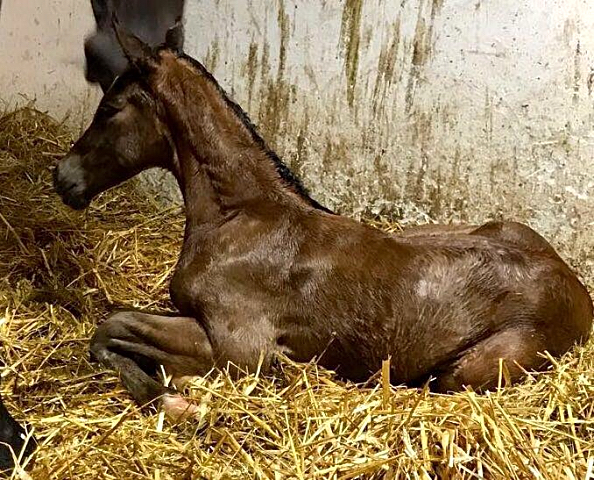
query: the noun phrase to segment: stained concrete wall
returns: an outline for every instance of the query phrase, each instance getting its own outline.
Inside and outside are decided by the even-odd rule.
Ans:
[[[259,126],[264,136],[303,178],[316,197],[329,206],[345,212],[383,214],[410,219],[457,219],[473,221],[504,217],[525,220],[587,262],[593,257],[594,231],[593,89],[594,83],[594,6],[588,0],[407,0],[245,0],[187,0],[187,52],[201,59]],[[0,88],[11,102],[17,92],[35,93],[41,105],[59,116],[70,110],[85,118],[97,97],[87,89],[82,78],[81,41],[91,22],[87,2],[59,0],[44,2],[5,0],[0,25],[2,46],[9,40],[17,47],[0,51]]]

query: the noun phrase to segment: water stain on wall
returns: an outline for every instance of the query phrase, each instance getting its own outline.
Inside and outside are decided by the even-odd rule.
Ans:
[[[445,0],[433,0],[433,10],[436,14],[440,12],[444,5]]]
[[[287,14],[283,0],[278,0],[278,12],[277,19],[280,30],[280,38],[279,59],[278,78],[281,79],[284,75],[286,66],[287,50],[290,37],[290,23],[288,14]]]
[[[257,73],[258,59],[258,45],[253,38],[249,46],[247,62],[244,69],[244,73],[247,79],[248,85],[248,109],[252,109],[252,101],[254,93],[254,87]]]
[[[205,67],[211,72],[215,71],[217,67],[220,56],[220,46],[218,37],[215,37],[215,39],[209,47],[205,58],[204,63]]]
[[[485,91],[485,114],[484,112],[485,123],[484,130],[486,141],[489,145],[493,140],[494,124],[494,113],[493,96],[488,86]]]
[[[393,31],[391,35],[391,40],[387,42],[382,46],[379,57],[374,90],[372,98],[373,102],[373,108],[374,118],[384,109],[385,102],[388,97],[387,93],[389,88],[392,84],[396,71],[396,63],[400,46],[401,30],[401,18],[399,15],[393,26]]]
[[[285,78],[287,51],[290,38],[290,22],[283,0],[277,0],[278,11],[277,16],[278,25],[280,30],[280,40],[278,62],[278,67],[276,78],[270,75],[270,68],[266,65],[269,58],[262,57],[262,80],[264,86],[261,92],[259,115],[258,119],[261,131],[266,139],[273,147],[277,146],[277,137],[283,134],[282,127],[287,123],[289,112],[289,107],[292,93],[296,93],[296,87],[292,86]]]
[[[581,46],[579,38],[578,38],[575,49],[574,60],[574,67],[573,90],[573,103],[575,107],[579,106],[580,100],[579,96],[582,82],[582,76],[581,69],[582,61],[581,57],[582,55]]]
[[[415,90],[421,76],[421,71],[429,56],[427,37],[427,31],[426,22],[424,16],[424,0],[420,1],[417,20],[412,45],[412,54],[410,72],[406,90],[405,107],[406,113],[410,113],[413,105]]]
[[[344,66],[347,83],[347,98],[349,106],[353,107],[354,102],[360,52],[359,52],[361,40],[361,25],[363,4],[363,0],[346,0],[342,15],[342,20],[340,38],[340,43],[342,47],[344,55]]]
[[[301,177],[303,174],[303,168],[304,164],[308,159],[308,149],[306,144],[308,136],[310,119],[307,107],[304,112],[304,118],[302,124],[300,125],[296,139],[296,147],[293,153],[290,154],[289,159],[289,166],[297,176]]]
[[[412,109],[414,101],[415,91],[422,77],[422,73],[425,66],[431,58],[433,52],[435,29],[435,21],[443,6],[445,0],[431,0],[428,18],[426,11],[427,0],[420,0],[418,8],[418,14],[412,46],[412,53],[410,75],[407,86],[405,106],[406,113],[410,113]]]

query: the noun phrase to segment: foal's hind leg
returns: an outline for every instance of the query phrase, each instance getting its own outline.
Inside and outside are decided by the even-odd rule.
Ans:
[[[438,392],[460,391],[466,386],[478,390],[491,389],[497,387],[500,373],[500,358],[504,363],[505,367],[509,373],[509,379],[513,383],[524,375],[524,371],[537,370],[547,363],[538,353],[546,350],[544,339],[537,333],[529,329],[519,328],[511,328],[495,334],[481,341],[473,347],[466,351],[455,361],[438,375],[432,389]]]
[[[204,375],[214,366],[211,344],[203,328],[195,319],[186,317],[169,317],[130,311],[113,314],[99,327],[91,341],[90,351],[93,357],[107,367],[117,371],[125,387],[140,405],[147,405],[163,395],[165,406],[175,416],[180,407],[189,405],[181,397],[168,395],[169,391],[146,372],[156,370],[157,365],[163,365],[168,373],[179,376]]]

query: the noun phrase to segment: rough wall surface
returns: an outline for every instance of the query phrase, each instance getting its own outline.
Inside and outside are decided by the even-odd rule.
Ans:
[[[445,0],[247,1],[191,1],[187,14],[189,51],[200,57],[259,124],[264,135],[303,178],[319,200],[342,211],[380,213],[410,218],[457,219],[480,222],[488,218],[518,218],[531,223],[548,237],[587,256],[594,241],[594,182],[592,89],[594,82],[594,6],[590,1],[568,0],[541,2],[537,0]]]
[[[342,212],[383,214],[406,219],[456,219],[481,222],[489,218],[516,218],[530,223],[550,239],[587,261],[594,243],[594,181],[592,92],[594,85],[594,5],[586,0],[502,0],[247,0],[188,0],[186,16],[187,52],[201,59],[259,126],[262,133],[323,203]],[[6,28],[27,2],[6,0],[0,24],[0,38],[5,42],[7,37],[42,46],[57,42],[50,55],[19,45],[15,52],[0,51],[0,87],[10,96],[19,87],[33,89],[42,105],[60,116],[68,107],[85,115],[96,96],[83,86],[82,60],[72,61],[71,51],[82,52],[82,37],[89,29],[90,13],[77,2],[62,0],[47,1],[38,26],[22,23],[8,35]],[[162,177],[152,176],[152,182],[161,189]],[[11,76],[9,65],[24,73]]]

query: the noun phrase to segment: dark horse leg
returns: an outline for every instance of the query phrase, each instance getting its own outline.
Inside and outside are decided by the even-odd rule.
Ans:
[[[37,446],[35,439],[27,436],[25,429],[14,419],[3,403],[2,399],[0,399],[0,475],[10,473],[14,466],[14,459],[21,457],[24,459],[31,455]]]
[[[182,407],[188,407],[187,403],[153,378],[150,373],[155,372],[158,365],[163,365],[167,373],[177,377],[201,375],[208,373],[214,365],[211,344],[203,328],[194,318],[161,316],[131,311],[112,314],[97,330],[91,341],[91,355],[105,367],[115,370],[120,376],[125,387],[139,404],[144,406],[150,404],[160,397],[163,399],[167,413],[175,417]]]

